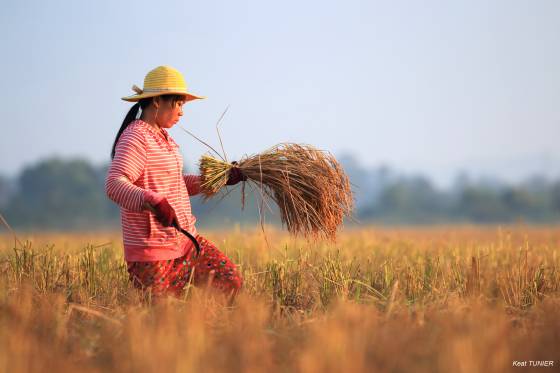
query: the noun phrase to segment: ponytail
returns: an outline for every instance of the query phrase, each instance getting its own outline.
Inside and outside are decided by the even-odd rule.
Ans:
[[[152,101],[153,98],[143,98],[131,107],[131,108],[125,117],[115,139],[112,149],[111,154],[111,159],[114,159],[116,146],[121,135],[131,122],[135,120],[137,116],[140,109],[144,110]],[[173,100],[172,102],[173,106],[177,100],[184,100],[184,95],[174,95],[165,95],[159,96],[166,101]]]
[[[144,109],[150,103],[151,99],[142,99],[131,107],[124,119],[115,139],[112,149],[111,154],[111,159],[114,159],[116,146],[120,137],[129,124],[134,121],[137,117],[139,109]]]

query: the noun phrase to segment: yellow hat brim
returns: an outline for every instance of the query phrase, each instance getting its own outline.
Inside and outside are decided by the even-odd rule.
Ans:
[[[157,96],[173,94],[176,95],[181,95],[186,97],[186,101],[189,101],[199,99],[204,99],[207,97],[196,95],[182,91],[166,91],[162,92],[143,92],[142,94],[138,94],[121,98],[122,100],[130,102],[136,102],[144,98],[156,97]]]

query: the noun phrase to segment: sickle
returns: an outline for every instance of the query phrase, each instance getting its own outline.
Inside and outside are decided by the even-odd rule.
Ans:
[[[173,221],[173,223],[172,225],[179,231],[185,235],[192,241],[194,245],[196,250],[196,254],[195,258],[199,256],[201,250],[198,242],[194,236],[187,231],[180,227],[177,221]]]

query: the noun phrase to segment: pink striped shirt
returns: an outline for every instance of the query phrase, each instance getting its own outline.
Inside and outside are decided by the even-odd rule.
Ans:
[[[182,175],[183,161],[178,146],[165,129],[157,130],[142,120],[134,120],[123,132],[117,144],[114,157],[108,171],[105,183],[105,189],[107,196],[121,207],[121,217],[123,234],[125,261],[152,261],[174,259],[185,254],[194,247],[190,239],[172,227],[165,227],[158,222],[153,213],[142,209],[148,193],[154,192],[166,198],[175,211],[181,227],[196,237],[195,216],[192,214],[189,195],[194,195],[200,192],[200,177],[196,175]]]

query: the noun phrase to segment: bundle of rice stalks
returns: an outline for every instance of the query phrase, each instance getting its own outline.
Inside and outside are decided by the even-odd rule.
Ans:
[[[330,153],[316,149],[311,146],[287,143],[277,145],[262,153],[242,159],[237,166],[205,154],[200,160],[200,170],[202,178],[201,189],[206,199],[214,196],[226,183],[230,168],[239,167],[248,178],[247,182],[254,183],[261,192],[263,198],[271,198],[279,207],[282,222],[292,234],[315,238],[335,239],[338,226],[342,224],[344,216],[350,216],[353,206],[353,198],[348,178],[340,165]]]

